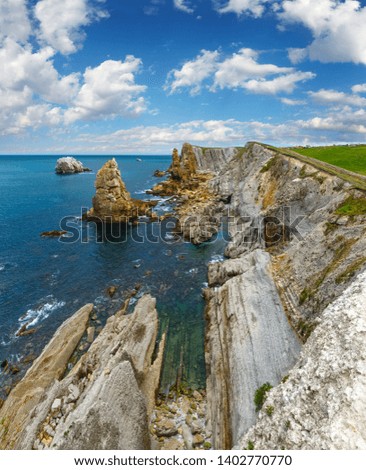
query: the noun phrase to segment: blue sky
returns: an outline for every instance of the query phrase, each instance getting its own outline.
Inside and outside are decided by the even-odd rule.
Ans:
[[[204,146],[242,145],[250,139],[279,145],[308,145],[356,142],[364,142],[366,134],[366,3],[353,0],[62,0],[0,0],[0,153],[143,154],[169,153],[185,141]]]

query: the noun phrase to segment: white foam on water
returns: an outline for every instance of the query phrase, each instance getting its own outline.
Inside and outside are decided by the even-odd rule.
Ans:
[[[23,316],[19,318],[19,323],[23,324],[27,323],[28,328],[36,325],[47,318],[56,310],[62,307],[66,304],[64,301],[59,301],[52,296],[48,296],[45,300],[47,301],[42,305],[34,309],[29,309]]]
[[[210,263],[216,263],[221,262],[225,260],[225,257],[222,255],[220,255],[216,254],[218,255],[213,255],[211,258]]]

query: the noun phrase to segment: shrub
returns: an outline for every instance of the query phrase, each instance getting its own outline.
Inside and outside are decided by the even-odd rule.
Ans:
[[[267,392],[273,388],[273,386],[269,383],[267,382],[255,391],[254,402],[256,406],[256,412],[260,411],[264,403],[266,398]]]

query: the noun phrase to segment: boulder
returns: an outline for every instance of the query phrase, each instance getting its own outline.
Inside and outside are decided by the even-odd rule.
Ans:
[[[82,162],[78,161],[74,157],[68,156],[69,157],[65,157],[58,159],[56,165],[55,170],[57,174],[70,174],[86,172],[91,171],[91,170],[83,166]]]

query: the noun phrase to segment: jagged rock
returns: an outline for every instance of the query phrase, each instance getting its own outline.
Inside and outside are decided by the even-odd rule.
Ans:
[[[60,237],[65,234],[67,234],[67,232],[62,230],[54,230],[50,231],[46,231],[41,233],[41,236],[44,237]]]
[[[57,174],[70,174],[86,172],[92,171],[91,170],[83,166],[81,162],[77,160],[73,157],[67,156],[69,157],[64,157],[57,160],[56,166],[55,170]]]
[[[159,170],[155,170],[154,174],[153,175],[153,176],[158,177],[162,177],[166,175],[166,171]]]
[[[0,428],[0,449],[20,449],[27,448],[20,443],[27,435],[27,429],[34,421],[32,413],[39,403],[44,403],[44,394],[55,382],[61,378],[66,368],[68,361],[85,331],[89,316],[93,308],[93,304],[88,304],[79,310],[60,327],[46,347],[27,372],[25,376],[10,393],[0,411],[0,422],[4,424]]]
[[[269,392],[266,404],[273,408],[270,417],[265,411],[260,413],[257,423],[241,440],[239,446],[244,449],[251,440],[257,449],[342,449],[366,449],[366,408],[364,398],[366,394],[366,321],[365,314],[366,292],[366,272],[362,272],[341,296],[326,308],[320,318],[319,324],[308,340],[295,367],[291,370],[286,381]]]
[[[269,273],[270,265],[270,256],[261,250],[257,250],[241,260],[242,268],[236,270],[243,273],[230,278],[220,287],[213,287],[206,308],[206,317],[207,321],[206,334],[207,393],[210,409],[214,449],[227,449],[236,444],[243,433],[255,422],[256,416],[254,401],[255,390],[265,383],[277,384],[294,364],[300,352],[300,343],[288,322],[274,283]],[[222,263],[226,272],[229,261]]]
[[[158,203],[155,201],[144,201],[132,198],[125,185],[122,179],[116,160],[112,159],[104,164],[104,166],[98,171],[95,184],[96,189],[96,193],[93,199],[93,208],[87,214],[87,219],[103,223],[126,223],[131,220],[135,220],[140,216],[153,216],[151,208]]]
[[[37,449],[40,441],[45,448],[66,449],[145,449],[150,448],[150,440],[148,432],[148,416],[150,415],[159,383],[165,337],[164,336],[153,364],[152,359],[155,348],[158,329],[158,322],[154,299],[148,294],[140,298],[132,315],[124,315],[127,305],[115,315],[109,318],[105,327],[86,352],[65,378],[45,383],[39,383],[39,378],[31,368],[27,375],[32,374],[34,380],[28,385],[32,391],[37,390],[37,402],[33,401],[27,409],[29,417],[21,428],[14,428],[9,423],[9,429],[12,436],[17,432],[15,441],[0,444],[6,448]],[[47,431],[50,422],[55,433],[51,436]],[[65,367],[64,358],[56,365]],[[87,322],[83,323],[84,331]],[[56,337],[60,338],[60,334],[56,333]],[[93,309],[91,305],[88,314]],[[66,338],[62,340],[65,346]],[[18,386],[24,386],[21,381]]]
[[[156,433],[158,437],[169,437],[177,434],[178,430],[174,422],[175,421],[173,421],[169,419],[165,418],[160,421],[159,422],[156,428]]]

